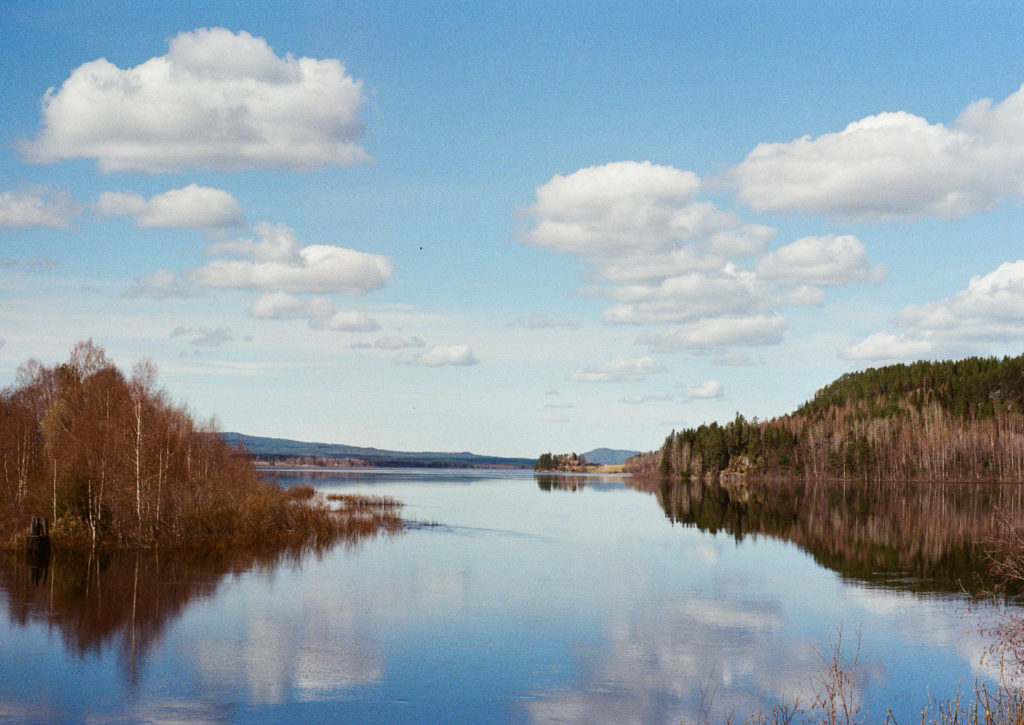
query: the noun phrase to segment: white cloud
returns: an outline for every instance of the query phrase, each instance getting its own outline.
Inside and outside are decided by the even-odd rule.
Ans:
[[[825,292],[819,287],[815,287],[807,285],[802,285],[798,287],[782,290],[776,297],[777,302],[782,305],[797,306],[823,306],[825,299]]]
[[[523,242],[575,255],[592,270],[591,283],[578,294],[613,300],[601,314],[605,323],[644,325],[676,325],[646,340],[658,350],[696,350],[727,345],[770,345],[779,343],[786,322],[775,310],[780,305],[822,305],[825,297],[820,287],[879,280],[883,268],[870,265],[863,244],[853,236],[805,237],[757,258],[777,232],[773,228],[746,222],[697,197],[702,185],[694,173],[652,163],[624,161],[581,169],[566,176],[558,175],[536,189],[536,202],[525,210],[533,225],[522,234]]]
[[[908,306],[899,314],[898,323],[905,328],[902,334],[879,332],[841,350],[843,357],[860,360],[902,360],[946,354],[962,354],[976,352],[991,344],[1024,341],[1024,259],[1005,263],[989,274],[973,277],[965,289],[946,299],[918,306]]]
[[[573,254],[592,255],[620,254],[630,250],[656,251],[683,240],[689,240],[737,226],[733,217],[718,210],[711,204],[693,199],[700,185],[698,177],[691,172],[645,162],[625,161],[581,169],[567,176],[557,175],[536,190],[536,202],[526,212],[537,221],[535,226],[524,234],[524,240],[531,244]]]
[[[156,299],[166,299],[185,298],[198,296],[199,292],[171,270],[165,268],[158,270],[147,276],[136,277],[131,288],[124,293],[126,297],[142,297]]]
[[[7,227],[23,228],[28,227],[68,228],[73,220],[81,211],[81,207],[67,192],[58,192],[37,194],[25,192],[3,191],[0,195],[0,229]]]
[[[685,388],[685,393],[687,397],[692,398],[707,399],[721,397],[723,393],[723,386],[718,380],[711,379],[699,384],[687,384]]]
[[[623,382],[636,380],[643,376],[664,372],[665,368],[657,364],[649,357],[641,358],[619,358],[597,368],[577,369],[571,371],[568,375],[569,380],[580,382]]]
[[[408,364],[433,367],[444,366],[465,366],[474,365],[479,362],[473,355],[471,348],[464,344],[457,344],[446,346],[435,346],[407,360]]]
[[[283,292],[265,293],[254,301],[249,310],[250,316],[259,319],[273,319],[280,320],[305,319],[312,328],[352,332],[370,332],[380,329],[380,324],[361,310],[338,311],[329,299],[321,297],[305,300]]]
[[[859,360],[892,361],[908,360],[927,357],[935,351],[936,347],[933,342],[923,339],[915,339],[906,335],[895,335],[885,332],[880,332],[871,335],[858,343],[848,346],[841,351],[841,356],[848,359]]]
[[[239,225],[245,222],[244,212],[238,201],[226,191],[197,185],[193,183],[183,188],[171,190],[152,197],[148,201],[135,192],[105,192],[98,198],[97,209],[101,214],[109,216],[132,216],[136,224],[143,227],[209,228]]]
[[[216,244],[207,249],[210,254],[229,254],[243,259],[219,259],[185,273],[186,277],[195,284],[212,287],[300,293],[338,293],[350,295],[362,295],[384,286],[392,272],[392,263],[388,258],[336,246],[312,245],[300,248],[291,230],[287,226],[262,223],[255,227],[260,241],[238,240]]]
[[[300,246],[292,230],[286,225],[263,221],[256,224],[254,229],[259,239],[234,239],[217,242],[207,247],[207,256],[213,257],[223,255],[263,262],[300,262]]]
[[[806,236],[760,257],[755,266],[755,271],[764,278],[794,284],[836,286],[867,280],[879,280],[883,272],[881,266],[871,267],[863,242],[850,235]]]
[[[997,340],[1009,333],[1019,337],[1024,334],[1024,259],[1005,263],[987,275],[973,277],[969,282],[967,288],[948,299],[920,306],[910,306],[900,314],[900,323],[911,328],[945,332],[965,338],[984,340]]]
[[[728,263],[723,269],[713,274],[694,272],[665,279],[655,284],[618,285],[609,294],[621,302],[604,311],[602,316],[605,322],[638,324],[674,322],[743,313],[757,306],[765,299],[767,288],[757,280],[754,274],[737,269]]]
[[[369,317],[363,310],[345,310],[336,312],[324,318],[318,318],[314,325],[337,331],[354,332],[372,332],[380,329],[380,324],[375,320]]]
[[[364,129],[356,114],[364,99],[361,82],[349,76],[338,59],[278,57],[263,38],[221,28],[202,28],[172,37],[167,54],[123,70],[102,58],[76,68],[58,89],[49,89],[42,100],[43,128],[35,139],[21,142],[21,151],[31,161],[46,162],[74,158],[96,158],[102,172],[166,172],[189,168],[228,170],[274,167],[301,169],[361,162],[369,157],[357,143]]]
[[[249,315],[258,319],[274,319],[278,320],[295,319],[304,319],[310,317],[311,311],[309,302],[284,292],[264,293],[254,301],[250,307]]]
[[[1002,198],[1024,196],[1024,140],[1019,131],[1024,122],[1024,86],[997,105],[987,98],[970,104],[951,127],[930,123],[924,118],[905,112],[880,113],[849,124],[844,130],[814,138],[807,136],[786,143],[760,143],[743,162],[722,176],[723,182],[737,190],[737,199],[757,211],[792,211],[871,220],[928,216],[956,218],[994,207]]]
[[[756,314],[751,316],[726,317],[711,319],[701,319],[690,323],[670,327],[656,335],[642,340],[654,349],[662,351],[685,350],[694,351],[709,348],[728,346],[762,346],[779,344],[786,326],[785,319],[778,315]]]

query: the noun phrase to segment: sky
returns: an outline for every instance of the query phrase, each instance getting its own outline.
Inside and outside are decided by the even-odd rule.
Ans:
[[[1024,11],[1014,2],[516,2],[61,2],[12,0],[0,12],[0,387],[10,386],[28,359],[58,364],[78,341],[92,339],[124,370],[151,359],[171,397],[223,431],[413,451],[460,451],[522,457],[603,447],[653,450],[671,430],[743,416],[764,419],[790,412],[844,372],[921,359],[1016,355],[1024,351]]]

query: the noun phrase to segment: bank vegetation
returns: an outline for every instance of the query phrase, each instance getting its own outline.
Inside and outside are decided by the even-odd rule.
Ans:
[[[212,547],[320,544],[402,526],[394,511],[347,507],[340,512],[312,491],[283,489],[260,478],[246,453],[223,442],[213,422],[198,423],[184,406],[174,403],[156,381],[156,366],[148,362],[138,363],[127,377],[109,360],[102,348],[89,341],[76,344],[67,362],[50,367],[33,360],[19,368],[15,384],[0,393],[0,545],[16,546],[33,516],[49,518],[53,543],[59,547]]]

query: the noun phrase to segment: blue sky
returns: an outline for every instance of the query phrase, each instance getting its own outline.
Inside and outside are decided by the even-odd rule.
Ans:
[[[91,338],[125,369],[144,357],[153,360],[170,395],[228,431],[409,450],[462,450],[518,457],[596,447],[655,448],[670,430],[743,414],[764,418],[789,412],[842,372],[899,361],[1020,353],[1024,336],[1024,93],[1023,14],[1016,3],[672,3],[177,3],[173,4],[12,2],[0,13],[0,88],[4,88],[0,152],[0,385],[9,385],[25,360],[62,361],[76,341]]]

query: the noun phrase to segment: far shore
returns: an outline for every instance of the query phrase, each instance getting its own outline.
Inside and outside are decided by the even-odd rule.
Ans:
[[[529,468],[494,465],[456,466],[447,467],[431,466],[416,466],[397,464],[386,464],[380,465],[362,461],[358,464],[342,462],[336,464],[280,462],[271,462],[257,459],[254,463],[258,470],[274,470],[278,471],[297,470],[379,470],[398,469],[421,470],[499,470],[531,471]],[[549,471],[532,471],[537,474],[625,474],[625,464],[603,464]]]

